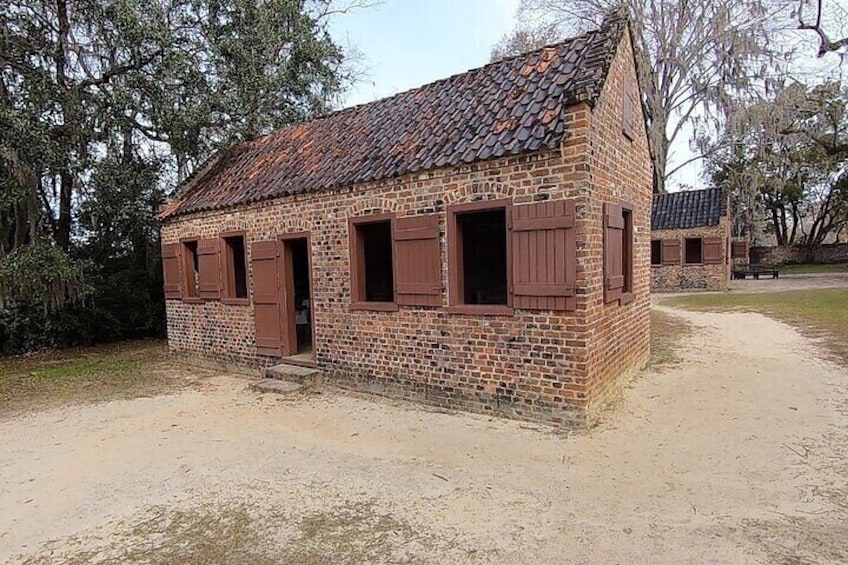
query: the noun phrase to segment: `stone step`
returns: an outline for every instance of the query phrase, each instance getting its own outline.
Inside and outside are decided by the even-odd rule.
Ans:
[[[264,375],[266,379],[274,379],[288,381],[301,384],[307,387],[315,386],[321,384],[321,371],[317,369],[290,364],[280,364],[266,368]]]
[[[291,394],[305,389],[304,385],[300,383],[284,380],[269,378],[265,378],[251,384],[250,386],[251,390],[262,393]]]

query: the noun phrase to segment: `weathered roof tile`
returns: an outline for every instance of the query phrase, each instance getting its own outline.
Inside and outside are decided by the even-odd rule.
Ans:
[[[651,230],[676,229],[687,229],[718,225],[721,217],[726,214],[726,205],[720,188],[704,189],[705,190],[687,191],[653,195],[651,225]]]
[[[601,28],[525,55],[513,57],[374,102],[342,110],[307,123],[290,126],[219,152],[180,187],[176,201],[168,204],[160,214],[162,218],[199,211],[229,207],[301,192],[329,189],[406,174],[412,172],[557,147],[567,133],[563,108],[580,102],[595,103],[613,56],[627,26],[626,17],[617,11],[606,18]]]

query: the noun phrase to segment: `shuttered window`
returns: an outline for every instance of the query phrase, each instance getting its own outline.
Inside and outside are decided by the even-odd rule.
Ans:
[[[671,239],[667,240],[662,240],[662,264],[666,266],[679,265],[681,264],[682,257],[681,248],[681,243],[679,239]]]
[[[394,225],[394,241],[396,280],[396,299],[398,305],[438,306],[442,305],[441,265],[438,216],[433,215],[397,218]]]
[[[198,287],[199,277],[199,269],[198,240],[181,240],[181,259],[182,275],[181,279],[182,285],[182,298],[186,301],[194,301],[199,300],[199,291]]]
[[[512,207],[512,266],[513,308],[571,311],[576,308],[576,272],[575,201],[554,201]]]
[[[662,266],[662,240],[651,240],[651,266]]]
[[[349,225],[351,271],[351,308],[356,309],[389,311],[396,310],[394,256],[392,232],[394,214],[381,214],[363,217],[351,218]]]
[[[700,238],[685,238],[685,264],[701,264],[703,261],[703,240]]]
[[[748,259],[749,253],[748,241],[733,241],[731,248],[731,255],[733,259]]]
[[[614,204],[607,203],[604,209],[604,275],[605,303],[615,302],[626,303],[633,299],[633,224],[632,207],[628,205]]]
[[[281,316],[280,291],[278,287],[279,271],[279,255],[277,240],[253,242],[250,252],[253,277],[253,292],[255,335],[257,355],[273,356],[278,357],[282,355],[283,331]]]
[[[221,295],[221,284],[220,251],[219,241],[217,238],[200,240],[197,246],[198,268],[198,282],[197,287],[200,298],[204,300],[213,300],[220,299]]]
[[[710,237],[706,238],[703,238],[703,264],[720,264],[724,263],[724,239],[720,237]]]
[[[224,255],[221,262],[222,269],[223,299],[226,303],[235,304],[243,304],[248,302],[247,277],[247,258],[245,242],[245,237],[243,233],[228,233],[221,236],[221,247]]]
[[[166,299],[179,299],[181,295],[180,284],[179,251],[179,244],[175,243],[162,245],[162,265],[163,271],[164,293]]]
[[[510,288],[511,243],[508,231],[511,203],[506,199],[453,205],[448,210],[449,309],[454,312],[490,315],[512,314]]]

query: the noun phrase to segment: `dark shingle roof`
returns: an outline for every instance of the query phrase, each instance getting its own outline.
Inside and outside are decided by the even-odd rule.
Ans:
[[[721,189],[717,188],[695,191],[683,191],[679,192],[653,195],[651,225],[651,230],[674,229],[685,229],[718,225],[720,218],[726,214],[726,208]]]
[[[398,176],[414,172],[559,147],[567,132],[565,107],[581,102],[594,103],[601,90],[614,53],[627,27],[627,17],[616,11],[607,17],[601,28],[524,55],[510,58],[377,101],[343,110],[309,122],[280,129],[268,135],[235,146],[216,155],[179,189],[178,198],[163,209],[161,217],[233,206],[308,191],[317,191]]]

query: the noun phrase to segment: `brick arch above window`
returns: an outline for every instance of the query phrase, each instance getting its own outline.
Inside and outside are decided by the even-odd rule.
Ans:
[[[505,198],[510,198],[514,195],[515,187],[510,184],[492,181],[473,181],[460,185],[456,190],[450,191],[445,194],[445,202],[449,205],[475,201],[495,200]]]
[[[354,217],[365,216],[374,214],[393,213],[397,212],[397,202],[393,199],[388,198],[381,196],[373,196],[357,200],[348,210],[348,217]]]

